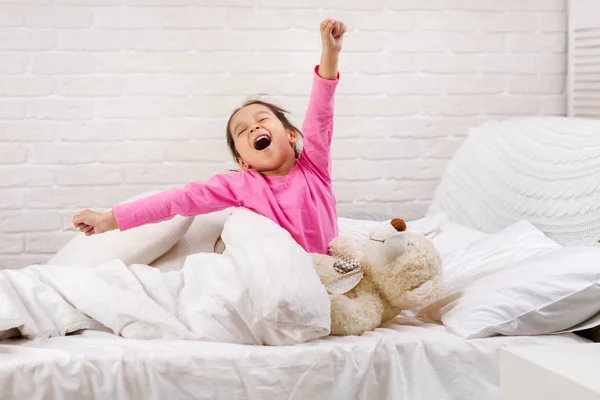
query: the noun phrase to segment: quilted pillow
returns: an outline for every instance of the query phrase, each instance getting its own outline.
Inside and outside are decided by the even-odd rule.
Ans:
[[[500,121],[491,121],[471,130],[468,138],[452,159],[437,189],[429,210],[429,216],[445,212],[450,220],[487,233],[496,232],[517,221],[527,220],[549,237],[564,246],[598,246],[600,238],[600,121],[586,119],[555,117],[529,117]]]
[[[165,253],[181,240],[193,221],[193,217],[174,216],[174,218],[154,224],[150,224],[124,231],[115,230],[100,234],[87,236],[83,233],[79,233],[46,263],[50,265],[95,265],[111,259],[120,259],[127,265],[134,264],[150,264]],[[130,202],[153,194],[158,192],[147,192],[129,199],[124,202]]]

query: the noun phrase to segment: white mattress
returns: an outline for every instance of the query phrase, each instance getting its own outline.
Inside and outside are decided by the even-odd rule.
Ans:
[[[0,399],[80,399],[89,398],[112,399],[133,398],[142,399],[309,399],[348,399],[481,400],[499,399],[499,347],[575,343],[587,341],[572,334],[530,337],[500,337],[466,340],[449,333],[442,326],[424,323],[407,317],[399,317],[392,323],[360,337],[330,338],[292,347],[259,347],[179,341],[142,341],[126,340],[108,333],[88,331],[79,336],[61,337],[36,342],[22,341],[0,341]]]

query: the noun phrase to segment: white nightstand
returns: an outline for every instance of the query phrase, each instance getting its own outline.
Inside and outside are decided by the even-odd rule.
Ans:
[[[507,347],[502,349],[500,355],[501,383],[501,400],[600,400],[600,344],[593,344],[582,344],[554,346]]]

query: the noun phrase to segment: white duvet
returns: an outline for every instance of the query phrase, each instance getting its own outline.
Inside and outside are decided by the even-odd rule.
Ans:
[[[77,330],[105,328],[128,339],[185,339],[243,344],[290,345],[305,342],[329,335],[330,319],[330,301],[314,270],[311,256],[300,247],[287,232],[268,219],[243,209],[238,209],[227,219],[222,236],[228,248],[224,254],[201,253],[188,257],[182,269],[166,273],[145,265],[135,264],[128,267],[120,260],[111,260],[93,267],[82,265],[37,265],[18,270],[0,270],[0,338],[19,333],[29,339],[61,336]]]

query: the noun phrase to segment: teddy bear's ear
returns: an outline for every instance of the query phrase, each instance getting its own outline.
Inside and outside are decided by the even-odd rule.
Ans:
[[[393,227],[399,232],[402,232],[406,230],[407,228],[407,226],[404,220],[400,218],[395,218],[390,221],[390,222]]]

